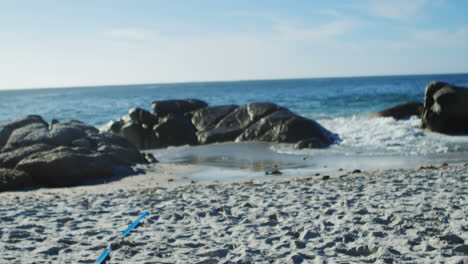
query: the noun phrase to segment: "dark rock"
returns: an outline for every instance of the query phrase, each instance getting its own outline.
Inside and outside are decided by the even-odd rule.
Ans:
[[[264,116],[278,109],[279,107],[270,103],[251,103],[253,104],[244,105],[236,108],[219,121],[215,128],[205,131],[197,133],[199,144],[206,144],[218,142],[234,141],[248,126],[257,121]]]
[[[51,142],[55,145],[61,145],[68,146],[72,145],[72,141],[83,138],[87,136],[87,132],[86,128],[88,128],[89,134],[93,133],[95,134],[99,132],[96,129],[92,130],[91,128],[85,127],[85,129],[78,123],[72,122],[74,123],[69,123],[65,124],[57,123],[53,125],[49,133],[49,137]]]
[[[99,133],[99,130],[92,126],[77,120],[69,120],[71,121],[64,122],[62,126],[68,128],[77,129],[81,130],[87,135],[93,135]],[[55,123],[52,127],[52,130],[54,130],[54,128],[56,124]]]
[[[0,168],[0,192],[24,187],[31,186],[33,182],[31,177],[28,173],[21,171],[12,169]]]
[[[157,117],[149,112],[140,108],[133,108],[131,109],[130,109],[128,114],[130,118],[133,122],[139,123],[145,125],[150,128],[152,128],[158,121]]]
[[[141,149],[151,149],[158,148],[162,146],[156,136],[155,131],[153,131],[152,127],[144,127],[141,123],[128,123],[124,125],[121,129],[122,136],[124,137],[138,148]]]
[[[145,163],[144,155],[142,155],[136,147],[124,138],[118,135],[113,134],[109,133],[100,133],[102,134],[97,134],[90,137],[89,138],[98,153],[108,155],[112,157],[112,159],[123,165],[128,165],[141,162]]]
[[[42,119],[42,117],[35,115],[28,115],[6,123],[0,124],[0,148],[4,146],[8,140],[12,132],[18,128],[26,126],[31,124],[35,124],[39,123],[48,126],[46,122]]]
[[[220,121],[215,128],[222,128],[227,130],[234,129],[244,130],[246,128],[251,124],[257,121],[261,118],[279,109],[277,105],[270,103],[253,103],[241,106],[237,108]]]
[[[100,128],[100,132],[105,132],[114,133],[118,134],[121,133],[121,129],[124,124],[125,123],[121,120],[119,120],[115,121],[111,120]]]
[[[194,128],[191,122],[184,115],[178,114],[170,114],[165,117],[161,119],[159,123],[154,127],[154,131],[159,142],[165,146],[193,145],[197,144],[197,139]]]
[[[236,140],[237,141],[255,140],[271,142],[290,143],[294,143],[308,139],[315,138],[314,142],[319,142],[321,147],[329,145],[336,141],[336,136],[321,126],[315,121],[298,116],[286,109],[281,109],[270,114],[248,127]]]
[[[230,113],[234,111],[238,106],[236,105],[225,105],[223,106],[218,106],[205,108],[195,111],[192,116],[192,122],[198,131],[203,131],[213,129],[217,124],[221,120]]]
[[[124,138],[115,134],[107,133],[99,134],[97,129],[93,127],[78,121],[71,121],[64,123],[55,122],[49,127],[39,116],[29,116],[0,125],[2,136],[5,143],[0,154],[0,166],[11,170],[4,169],[0,189],[5,190],[13,188],[29,186],[33,184],[41,184],[49,186],[67,186],[79,184],[95,179],[115,176],[124,172],[128,174],[134,171],[129,167],[137,163],[146,163],[144,156],[139,153],[138,149]]]
[[[71,146],[76,147],[87,149],[90,149],[92,146],[90,141],[86,138],[79,138],[77,139],[72,141],[72,142]]]
[[[421,121],[421,127],[435,132],[453,134],[464,134],[468,133],[468,89],[441,82],[432,82],[426,87],[424,104]]]
[[[163,147],[157,139],[153,128],[158,122],[158,118],[150,112],[140,108],[133,108],[129,110],[128,115],[124,116],[118,121],[110,121],[99,130],[102,132],[108,132],[121,135],[133,144],[139,149],[151,149]]]
[[[170,114],[182,114],[200,109],[200,108],[204,108],[208,106],[205,102],[195,99],[187,99],[183,100],[174,100],[158,101],[152,102],[152,108],[156,117],[161,118],[166,116]]]
[[[13,130],[9,136],[8,140],[2,150],[4,152],[13,150],[17,148],[24,147],[40,143],[50,142],[50,137],[48,128],[48,124],[37,122],[35,123],[31,123]]]
[[[143,149],[143,142],[145,134],[143,129],[140,124],[131,122],[126,124],[122,126],[121,131],[123,137],[124,137],[130,142],[140,149]]]
[[[78,121],[70,121],[62,124],[57,122],[52,125],[50,131],[48,124],[39,121],[21,127],[17,127],[14,131],[12,131],[2,151],[4,152],[23,147],[39,144],[43,144],[59,146],[71,146],[75,140],[83,138],[89,135],[98,134],[98,129]]]
[[[36,144],[30,146],[22,147],[5,152],[0,153],[0,166],[6,168],[14,168],[18,162],[25,158],[34,153],[51,150],[54,146],[46,144]]]
[[[413,102],[408,102],[391,107],[380,111],[375,113],[370,116],[371,118],[382,117],[392,117],[397,120],[405,119],[411,116],[415,116],[420,117],[422,111],[423,105],[421,102],[417,102],[411,101]]]
[[[202,131],[197,133],[197,136],[199,144],[208,144],[212,143],[221,142],[234,141],[237,137],[239,135],[242,133],[242,130],[233,128],[229,129],[223,128],[216,128],[206,131]]]
[[[112,177],[114,164],[109,156],[105,155],[81,153],[75,149],[67,147],[58,147],[49,151],[36,153],[20,161],[16,167],[16,169],[29,173],[32,177],[34,183],[41,184],[48,186],[69,186],[79,184],[91,179]]]

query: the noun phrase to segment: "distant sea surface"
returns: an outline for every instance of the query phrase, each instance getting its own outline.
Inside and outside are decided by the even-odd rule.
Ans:
[[[28,114],[38,114],[48,121],[54,119],[65,121],[73,119],[82,121],[99,127],[111,120],[115,120],[126,114],[131,107],[139,107],[151,111],[151,102],[160,100],[192,98],[204,100],[211,106],[229,104],[245,104],[253,102],[272,102],[289,109],[298,114],[315,120],[331,131],[338,134],[342,140],[339,144],[323,150],[295,150],[288,144],[243,143],[227,143],[193,147],[184,146],[153,151],[159,160],[163,162],[198,163],[210,166],[213,170],[210,177],[227,174],[221,177],[233,178],[237,175],[248,177],[272,168],[279,167],[287,174],[296,175],[315,172],[334,170],[340,168],[349,169],[360,168],[367,169],[412,166],[446,161],[453,162],[468,162],[468,136],[449,136],[421,130],[417,117],[397,122],[391,118],[367,119],[371,113],[409,101],[418,101],[423,102],[426,85],[435,80],[468,87],[468,74],[451,74],[449,75],[430,75],[330,78],[270,80],[136,85],[0,91],[0,122],[6,122]]]

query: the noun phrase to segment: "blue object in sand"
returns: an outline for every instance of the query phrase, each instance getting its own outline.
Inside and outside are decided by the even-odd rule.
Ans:
[[[122,236],[125,237],[134,227],[138,225],[138,224],[144,217],[148,215],[148,213],[146,210],[136,221],[132,223],[133,224],[129,226],[126,230],[122,232]]]
[[[121,233],[122,237],[124,237],[134,228],[138,225],[141,220],[149,214],[146,210],[142,215],[129,226],[126,230]],[[100,256],[95,262],[94,264],[100,264],[105,263],[106,258],[107,258],[111,251],[110,249],[105,249],[103,253]]]
[[[95,262],[94,264],[99,264],[103,263],[109,254],[110,254],[111,250],[109,249],[105,249],[103,253],[100,256]]]

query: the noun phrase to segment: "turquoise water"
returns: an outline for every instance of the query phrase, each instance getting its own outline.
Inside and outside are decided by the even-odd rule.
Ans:
[[[390,118],[367,119],[370,113],[408,101],[423,101],[425,88],[428,83],[435,80],[448,82],[456,85],[468,87],[468,74],[447,75],[391,76],[373,77],[333,78],[272,80],[166,84],[156,84],[25,90],[0,91],[0,122],[5,122],[27,114],[39,114],[47,120],[56,119],[62,121],[76,119],[99,127],[111,120],[115,120],[126,114],[130,108],[137,106],[151,111],[151,102],[158,100],[192,98],[204,100],[210,105],[236,104],[240,105],[252,102],[272,102],[290,109],[298,114],[314,119],[327,128],[340,136],[342,140],[339,144],[323,150],[294,150],[291,145],[271,144],[260,144],[256,147],[252,144],[221,144],[210,146],[172,148],[154,151],[155,155],[163,162],[182,162],[197,163],[225,168],[258,171],[256,163],[263,162],[267,167],[280,164],[285,171],[291,169],[297,174],[302,169],[335,169],[339,166],[386,167],[443,161],[466,162],[468,150],[468,136],[449,136],[429,132],[419,129],[419,121],[415,118],[398,122]],[[248,151],[254,154],[247,160],[237,153],[244,153]]]

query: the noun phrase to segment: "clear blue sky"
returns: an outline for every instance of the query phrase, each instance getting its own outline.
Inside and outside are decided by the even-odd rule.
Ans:
[[[143,83],[314,77],[356,76],[432,73],[468,73],[468,0],[404,0],[382,1],[360,0],[301,1],[247,0],[180,1],[58,0],[28,0],[14,1],[0,0],[0,89]]]

